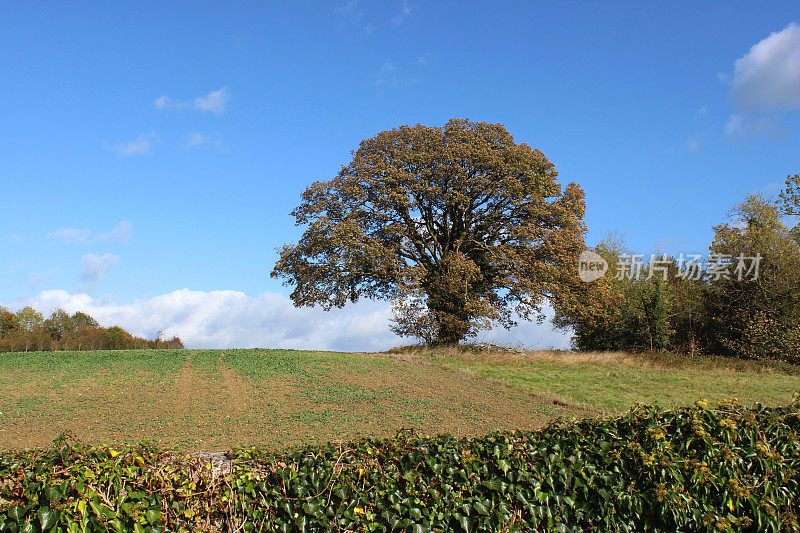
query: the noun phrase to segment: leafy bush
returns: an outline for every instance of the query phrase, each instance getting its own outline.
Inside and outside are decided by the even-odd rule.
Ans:
[[[0,455],[0,531],[284,531],[638,531],[647,530],[767,531],[796,530],[800,490],[800,400],[787,406],[742,408],[733,401],[722,402],[713,410],[704,403],[672,411],[639,405],[621,417],[556,423],[536,432],[497,433],[474,439],[457,439],[449,436],[421,437],[408,431],[388,440],[365,439],[345,445],[332,444],[282,454],[253,449],[232,451],[231,472],[219,471],[203,458],[162,451],[146,444],[120,450],[89,447],[63,436],[51,450],[38,452],[6,452]]]

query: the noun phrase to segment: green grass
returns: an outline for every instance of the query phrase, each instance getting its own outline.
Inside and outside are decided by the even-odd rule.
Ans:
[[[665,407],[688,404],[703,396],[711,401],[737,396],[743,403],[786,404],[800,387],[800,372],[769,370],[750,364],[733,365],[685,362],[675,358],[638,358],[617,354],[584,355],[545,352],[512,357],[469,351],[440,351],[436,353],[366,355],[333,352],[249,349],[245,350],[163,350],[25,353],[0,353],[0,448],[46,447],[64,430],[90,442],[135,442],[146,439],[172,446],[207,449],[254,445],[274,448],[347,439],[361,435],[387,436],[407,427],[429,434],[477,435],[501,429],[533,429],[558,416],[591,416],[601,412],[622,412],[638,402],[657,403]]]
[[[725,365],[689,364],[660,366],[647,359],[639,362],[635,360],[618,361],[572,362],[568,354],[558,358],[536,357],[518,358],[512,362],[505,358],[490,360],[453,355],[432,354],[427,356],[430,361],[444,368],[471,372],[481,377],[498,380],[511,386],[539,394],[555,396],[605,411],[616,412],[624,410],[638,403],[657,404],[666,407],[689,404],[702,397],[715,402],[721,399],[735,397],[746,404],[757,402],[769,405],[786,404],[800,388],[800,376],[770,369],[762,371],[736,370]]]

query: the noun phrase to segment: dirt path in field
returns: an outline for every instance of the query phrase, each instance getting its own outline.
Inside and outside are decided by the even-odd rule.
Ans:
[[[226,413],[226,418],[238,418],[254,408],[253,401],[254,397],[257,396],[257,392],[251,382],[237,373],[234,369],[224,363],[224,352],[220,352],[219,361],[219,372],[222,379],[222,383],[221,387],[224,398],[224,409]]]
[[[197,376],[196,370],[192,365],[192,354],[190,352],[185,363],[179,372],[175,382],[177,391],[176,406],[180,408],[190,405],[196,396]]]

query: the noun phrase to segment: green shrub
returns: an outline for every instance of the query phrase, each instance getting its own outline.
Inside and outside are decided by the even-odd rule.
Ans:
[[[621,417],[556,423],[536,432],[497,433],[474,439],[458,439],[448,436],[422,437],[407,431],[387,440],[366,439],[344,445],[335,444],[281,453],[253,449],[232,451],[232,473],[218,473],[204,459],[141,445],[119,451],[87,446],[67,438],[59,439],[51,450],[36,452],[3,452],[0,457],[0,531],[330,531],[677,531],[767,531],[796,530],[800,490],[800,401],[777,409],[758,405],[745,409],[730,400],[710,409],[701,400],[694,406],[666,412],[650,406],[637,406]]]

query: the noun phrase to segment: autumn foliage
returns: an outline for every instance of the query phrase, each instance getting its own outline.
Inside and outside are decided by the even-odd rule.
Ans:
[[[314,183],[303,192],[301,204],[292,213],[298,225],[306,227],[298,243],[284,246],[272,274],[294,288],[290,298],[299,306],[341,307],[361,297],[393,300],[395,304],[395,332],[438,344],[454,344],[492,324],[513,325],[515,315],[525,320],[538,315],[547,296],[566,286],[562,281],[583,246],[584,191],[574,182],[561,190],[554,165],[539,151],[523,143],[517,144],[503,125],[452,119],[444,127],[406,126],[383,132],[362,142],[352,159],[332,180]]]
[[[639,277],[630,278],[615,272],[613,266],[622,254],[629,252],[619,239],[609,238],[594,247],[613,268],[609,275],[591,283],[569,280],[571,290],[558,292],[554,300],[556,325],[574,330],[576,348],[584,350],[667,350],[693,355],[704,354],[729,356],[739,358],[800,362],[800,233],[786,225],[786,216],[798,215],[797,183],[800,177],[787,178],[787,187],[777,200],[763,195],[750,195],[731,210],[727,222],[714,226],[714,238],[708,253],[731,260],[727,272],[706,268],[688,276],[686,262],[674,257],[666,257],[667,277],[652,274],[646,265]],[[740,278],[734,270],[738,256],[759,257],[757,274]]]
[[[0,352],[21,351],[143,349],[154,348],[177,349],[184,347],[181,339],[176,336],[170,339],[162,339],[160,334],[152,340],[134,336],[118,326],[102,328],[95,319],[84,313],[79,311],[71,315],[62,309],[55,310],[47,319],[32,307],[25,307],[14,313],[4,307],[0,307]]]

